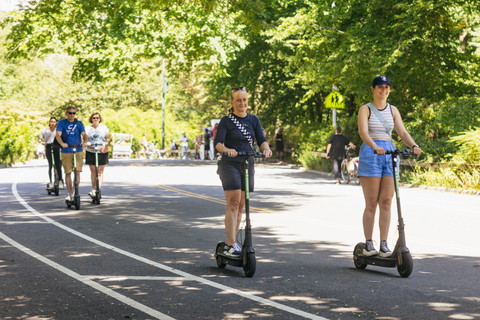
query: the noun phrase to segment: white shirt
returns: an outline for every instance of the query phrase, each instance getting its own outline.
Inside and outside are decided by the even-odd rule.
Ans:
[[[106,134],[109,133],[109,129],[104,125],[103,124],[99,124],[97,128],[95,128],[91,125],[87,126],[85,130],[88,136],[88,141],[92,144],[102,144],[105,142],[106,138]],[[94,147],[92,147],[88,146],[86,150],[86,151],[90,152],[95,153]],[[97,153],[100,153],[100,150],[98,150]]]

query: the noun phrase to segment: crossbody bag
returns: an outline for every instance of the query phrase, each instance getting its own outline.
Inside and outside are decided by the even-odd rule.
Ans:
[[[229,119],[232,121],[241,132],[245,138],[249,143],[250,146],[253,152],[253,139],[251,135],[246,129],[245,125],[238,120],[238,119],[234,117],[232,113],[228,114]]]

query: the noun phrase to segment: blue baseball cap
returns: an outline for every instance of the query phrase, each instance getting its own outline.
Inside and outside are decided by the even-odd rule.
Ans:
[[[390,80],[385,76],[381,75],[374,78],[373,82],[372,87],[374,87],[378,85],[381,85],[386,84],[391,85]]]

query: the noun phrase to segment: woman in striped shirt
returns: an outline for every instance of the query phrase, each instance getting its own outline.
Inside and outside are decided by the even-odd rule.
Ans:
[[[392,129],[395,128],[398,135],[406,145],[411,147],[416,155],[420,154],[421,150],[407,131],[403,123],[398,109],[387,102],[391,85],[389,79],[384,76],[377,76],[373,81],[372,87],[373,101],[360,107],[358,117],[359,134],[363,142],[360,151],[358,174],[365,198],[365,208],[363,216],[363,225],[366,244],[363,254],[368,256],[379,255],[383,257],[389,257],[393,254],[388,247],[387,242],[390,224],[391,206],[394,193],[394,182],[391,155],[386,155],[384,150],[396,150],[391,138]],[[379,221],[381,245],[379,253],[374,247],[372,239],[377,205],[380,212]],[[383,117],[387,125],[386,127],[370,108],[376,108]]]

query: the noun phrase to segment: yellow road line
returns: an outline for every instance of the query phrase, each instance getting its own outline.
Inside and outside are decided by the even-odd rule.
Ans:
[[[173,192],[182,194],[188,196],[197,198],[217,203],[226,205],[226,201],[225,200],[212,197],[199,194],[187,191],[170,186],[164,185],[154,185],[156,186],[163,189]],[[250,208],[251,212],[266,213],[276,213],[273,211],[269,210],[250,206]]]

